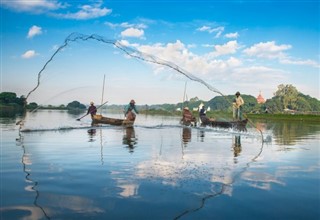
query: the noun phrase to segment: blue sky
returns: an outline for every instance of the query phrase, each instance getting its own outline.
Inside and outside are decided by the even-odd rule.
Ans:
[[[18,96],[27,95],[37,84],[38,73],[70,34],[75,32],[84,35],[97,35],[177,65],[188,73],[203,80],[224,95],[229,95],[239,91],[243,94],[258,96],[260,91],[265,98],[271,98],[280,84],[292,84],[302,93],[320,99],[319,80],[320,55],[319,30],[320,26],[319,1],[272,1],[233,1],[229,0],[223,1],[142,0],[92,1],[34,0],[1,0],[1,91],[16,92]],[[93,40],[72,42],[57,54],[41,73],[40,86],[29,96],[28,101],[40,104],[64,104],[76,100],[86,103],[93,101],[100,104],[102,97],[103,77],[106,77],[103,99],[108,100],[110,104],[125,104],[133,98],[139,104],[177,103],[183,100],[185,83],[187,82],[187,98],[196,97],[208,101],[218,94],[207,89],[204,85],[190,80],[175,70],[130,57],[112,45]]]

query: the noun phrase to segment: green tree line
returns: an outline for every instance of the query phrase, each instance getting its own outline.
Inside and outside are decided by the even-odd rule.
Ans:
[[[263,113],[265,112],[279,114],[287,111],[292,112],[315,114],[320,114],[320,102],[318,99],[310,97],[309,95],[305,95],[298,91],[294,86],[281,84],[279,86],[271,99],[267,99],[265,103],[259,104],[254,96],[243,94],[241,95],[245,102],[242,110],[247,113]],[[208,101],[203,101],[196,97],[182,103],[182,102],[175,104],[164,104],[147,106],[139,106],[144,110],[160,110],[163,112],[174,112],[177,108],[181,109],[186,106],[192,109],[197,108],[202,103],[213,111],[219,111],[232,112],[232,102],[236,95],[228,95],[226,96],[217,96]],[[16,93],[10,92],[2,92],[0,95],[0,108],[3,110],[10,108],[11,110],[34,109],[39,107],[37,103],[26,103],[25,96],[17,97]],[[60,109],[74,110],[77,109],[86,109],[86,106],[77,101],[72,101],[65,106],[61,105],[57,107],[52,106],[42,107],[40,108]],[[118,105],[114,107],[120,108]],[[112,106],[108,107],[112,109]]]

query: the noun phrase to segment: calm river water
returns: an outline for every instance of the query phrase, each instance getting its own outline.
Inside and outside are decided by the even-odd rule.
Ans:
[[[320,219],[320,162],[319,158],[320,124],[299,122],[254,121],[248,125],[248,132],[239,132],[209,128],[192,128],[179,125],[179,117],[169,117],[138,115],[133,129],[111,126],[91,127],[91,119],[87,116],[80,121],[75,120],[81,116],[69,114],[65,111],[47,111],[43,110],[27,115],[23,128],[30,132],[20,132],[15,124],[20,118],[0,118],[1,132],[1,219],[138,219],[168,220],[173,219],[291,219]],[[108,114],[112,117],[123,118],[121,114]],[[263,131],[263,136],[254,128],[253,124]]]

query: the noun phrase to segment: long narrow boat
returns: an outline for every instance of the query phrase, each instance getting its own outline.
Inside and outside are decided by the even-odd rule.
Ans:
[[[119,119],[107,117],[105,117],[101,115],[93,115],[92,118],[92,123],[95,124],[108,124],[118,126],[133,127],[134,123],[134,121],[132,121],[124,119]]]
[[[246,127],[248,120],[249,119],[243,119],[245,120],[235,121],[221,121],[211,120],[207,123],[206,124],[202,124],[202,126],[206,126],[207,125],[212,127],[229,128],[240,131],[247,131]]]
[[[240,121],[218,121],[211,119],[205,123],[200,123],[200,126],[204,127],[207,126],[215,127],[219,128],[232,129],[239,131],[247,131],[246,127],[248,120],[249,119],[245,119]],[[182,125],[189,126],[197,126],[197,125],[196,121],[186,121],[182,119],[181,118],[180,122]]]

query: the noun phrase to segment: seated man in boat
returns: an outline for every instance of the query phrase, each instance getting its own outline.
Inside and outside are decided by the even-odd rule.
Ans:
[[[97,109],[95,105],[94,106],[94,102],[91,101],[90,103],[90,107],[88,108],[87,115],[90,114],[91,114],[91,117],[97,113]]]
[[[199,116],[202,124],[205,125],[209,124],[210,120],[206,115],[206,112],[204,104],[200,110],[199,115]]]
[[[136,115],[137,114],[139,114],[138,110],[137,110],[135,105],[135,101],[132,99],[129,104],[125,107],[125,116],[127,120],[131,121],[135,121]]]
[[[187,125],[192,125],[196,126],[196,118],[193,116],[188,107],[185,107],[183,110],[183,114],[182,116],[181,123],[184,123],[182,124],[189,126]]]
[[[244,104],[244,102],[241,96],[240,97],[240,92],[235,93],[236,97],[233,102],[233,120],[242,120],[242,107]]]
[[[200,110],[199,115],[202,125],[208,125],[212,122],[215,121],[215,118],[210,118],[206,116],[206,112],[204,104]]]

